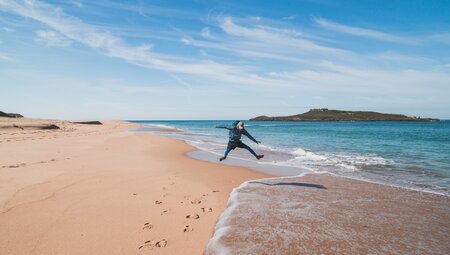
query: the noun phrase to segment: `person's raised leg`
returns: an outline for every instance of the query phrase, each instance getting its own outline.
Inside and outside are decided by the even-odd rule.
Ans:
[[[245,144],[243,144],[245,149],[246,149],[259,160],[260,159],[263,157],[265,156],[263,155],[257,155],[256,153],[252,148]]]

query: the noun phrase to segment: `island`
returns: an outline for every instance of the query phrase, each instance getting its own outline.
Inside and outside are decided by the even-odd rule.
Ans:
[[[424,122],[439,121],[439,119],[430,118],[410,117],[405,115],[399,114],[392,114],[382,113],[367,111],[352,111],[334,110],[330,110],[326,108],[322,108],[318,109],[310,109],[308,112],[300,114],[288,116],[282,116],[274,117],[264,116],[260,116],[250,119],[250,121],[405,121]]]
[[[14,113],[6,113],[2,111],[0,111],[0,117],[15,118],[22,118],[24,117],[20,114]]]

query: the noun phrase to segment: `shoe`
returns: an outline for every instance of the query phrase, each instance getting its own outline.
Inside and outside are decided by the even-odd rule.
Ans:
[[[264,157],[264,155],[257,155],[257,157],[256,157],[258,160]]]
[[[222,157],[218,160],[221,161],[222,161],[227,158],[224,157]]]

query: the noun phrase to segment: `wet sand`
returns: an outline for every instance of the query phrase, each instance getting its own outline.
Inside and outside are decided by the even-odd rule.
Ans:
[[[126,130],[137,128],[136,124],[119,121],[107,121],[100,125],[85,125],[62,121],[0,118],[0,254],[14,255],[19,254],[202,254],[211,236],[219,214],[225,209],[229,194],[234,187],[247,180],[260,178],[266,176],[243,168],[223,166],[191,159],[183,155],[193,148],[180,141],[153,135],[130,133]],[[56,124],[62,129],[52,130],[41,130],[35,126]],[[11,127],[12,123],[23,128]]]
[[[154,135],[129,133],[139,125],[121,121],[107,121],[100,125],[77,124],[65,121],[0,118],[0,254],[202,254],[207,246],[207,254],[217,254],[217,250],[231,254],[449,254],[450,247],[450,199],[446,197],[327,175],[313,175],[284,179],[263,179],[244,185],[231,194],[229,208],[225,211],[231,190],[246,181],[269,177],[244,168],[227,166],[188,158],[185,154],[195,149],[181,141]],[[41,125],[57,125],[60,129],[40,129]],[[214,234],[215,225],[221,215]]]
[[[236,190],[231,196],[229,207],[221,217],[216,229],[215,236],[209,244],[207,254],[358,254],[450,254],[450,197],[409,190],[324,174],[309,174],[302,177],[286,178],[274,178],[248,182]]]

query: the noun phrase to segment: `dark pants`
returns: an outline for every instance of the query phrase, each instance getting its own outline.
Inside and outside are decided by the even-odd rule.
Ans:
[[[257,157],[257,155],[249,146],[245,144],[242,141],[238,140],[240,141],[230,141],[229,140],[228,145],[225,151],[224,156],[226,158],[230,151],[235,149],[236,148],[242,148],[246,149],[256,157]]]

